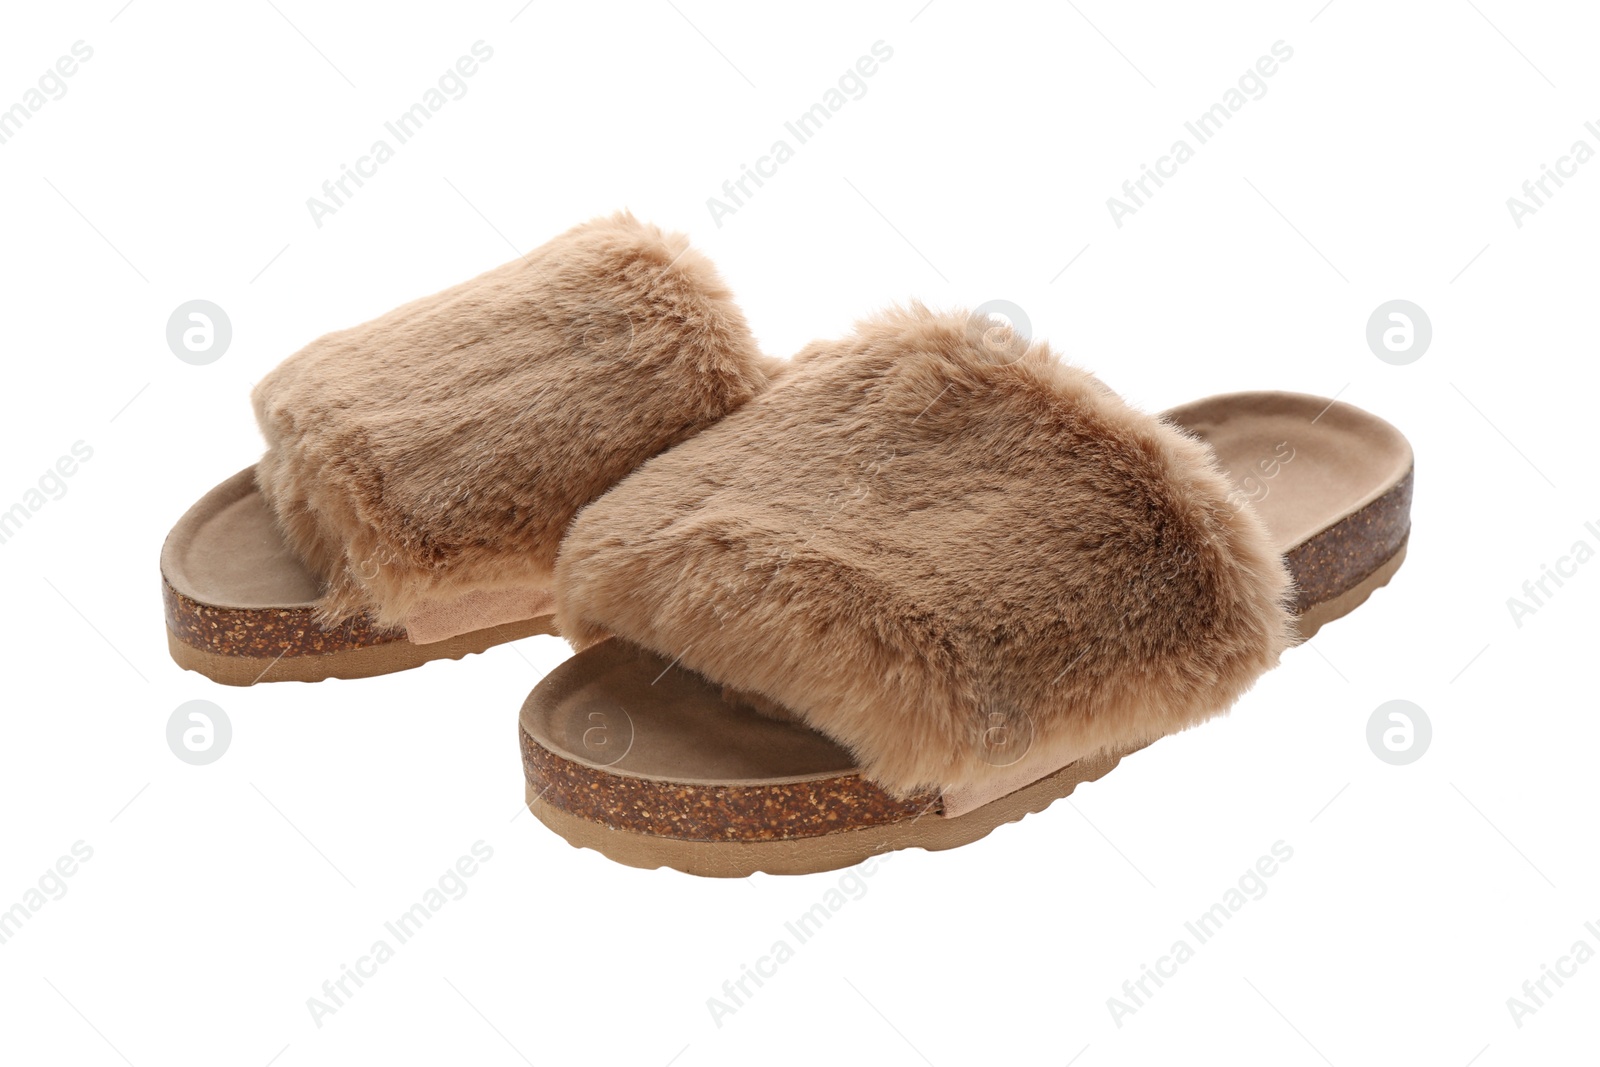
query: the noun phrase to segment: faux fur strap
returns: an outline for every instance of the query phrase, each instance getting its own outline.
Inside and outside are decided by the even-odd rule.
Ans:
[[[548,585],[560,540],[574,514],[638,465],[741,407],[765,386],[767,364],[715,268],[686,241],[621,214],[576,227],[523,257],[360,326],[324,336],[278,366],[254,390],[255,411],[268,445],[256,475],[292,545],[328,584],[322,612],[329,619],[365,612],[387,626],[420,619],[431,630],[459,629],[485,603],[537,604]]]
[[[766,704],[774,704],[852,749],[867,775],[892,790],[982,788],[1025,754],[1035,761],[1151,740],[1226,710],[1289,642],[1288,574],[1256,516],[1229,504],[1230,487],[1204,444],[1128,406],[1095,378],[988,322],[914,307],[859,324],[852,337],[808,347],[764,395],[705,434],[651,461],[579,515],[557,561],[557,621],[563,634],[580,646],[617,633]]]

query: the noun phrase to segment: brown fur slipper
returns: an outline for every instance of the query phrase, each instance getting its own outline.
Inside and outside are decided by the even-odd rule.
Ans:
[[[560,631],[583,650],[539,683],[521,710],[520,736],[531,810],[570,841],[631,865],[727,876],[831,870],[891,848],[950,848],[976,839],[1106,773],[1125,754],[1225,711],[1295,640],[1356,607],[1399,568],[1409,528],[1412,450],[1395,428],[1355,408],[1293,393],[1244,393],[1203,400],[1156,419],[1133,410],[1091,375],[1063,364],[1046,349],[965,319],[914,308],[861,324],[849,339],[813,345],[746,409],[646,464],[576,518],[556,563]]]
[[[685,240],[621,214],[574,228],[518,260],[360,326],[324,336],[278,366],[254,388],[254,409],[269,446],[262,460],[204,495],[171,531],[161,557],[169,647],[177,663],[227,684],[371,676],[471,652],[533,633],[552,633],[550,583],[558,546],[573,515],[644,461],[739,409],[765,387],[770,363],[759,353],[744,319],[712,265]]]

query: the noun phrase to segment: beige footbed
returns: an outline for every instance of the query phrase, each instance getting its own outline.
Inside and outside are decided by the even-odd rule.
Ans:
[[[673,784],[679,790],[795,785],[856,772],[848,751],[802,724],[774,719],[727,700],[721,687],[613,638],[565,661],[530,694],[519,716],[524,745],[536,745],[583,773]],[[1360,409],[1301,394],[1255,392],[1217,396],[1172,409],[1164,417],[1204,438],[1285,554],[1384,497],[1410,475],[1414,461],[1410,445],[1394,427]],[[817,836],[772,840],[694,840],[643,833],[608,824],[572,814],[541,798],[530,777],[527,799],[533,814],[576,846],[592,848],[621,863],[646,868],[666,866],[701,875],[739,877],[755,872],[807,873],[844,867],[879,852],[908,847],[945,849],[979,839],[998,826],[1039,810],[1113,768],[1126,752],[1106,752],[1073,763],[965,814],[947,816],[933,803],[925,816]],[[1303,609],[1297,624],[1302,640],[1358,606],[1388,581],[1405,559],[1403,543],[1346,590]],[[590,737],[597,715],[614,722],[620,709],[625,728],[611,736],[604,762],[597,762]],[[1291,443],[1294,458],[1276,468],[1262,461],[1280,455],[1283,442]]]
[[[208,492],[186,513],[170,533],[161,553],[161,571],[172,588],[193,600],[213,607],[252,610],[314,607],[320,591],[319,582],[288,546],[264,497],[256,487],[253,466],[235,474]]]
[[[437,641],[419,643],[402,634],[379,640],[364,626],[326,631],[311,618],[320,592],[319,582],[289,547],[255,481],[254,468],[244,469],[213,488],[191,507],[170,532],[161,552],[161,571],[167,590],[169,652],[177,663],[223,684],[246,686],[265,681],[316,681],[331,677],[362,678],[408,669],[436,659],[457,659],[501,643],[555,631],[550,614],[520,617],[515,613],[484,619],[487,624]],[[176,631],[192,626],[197,638],[186,640]]]

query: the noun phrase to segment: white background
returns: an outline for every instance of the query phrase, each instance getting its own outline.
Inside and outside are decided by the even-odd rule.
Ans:
[[[0,552],[5,660],[0,909],[13,905],[80,839],[94,854],[0,951],[0,1059],[83,1064],[541,1063],[1045,1063],[1496,1064],[1593,1062],[1600,961],[1588,963],[1518,1028],[1505,1002],[1600,922],[1593,648],[1600,562],[1585,566],[1518,628],[1506,602],[1600,523],[1592,461],[1598,160],[1517,228],[1505,202],[1600,119],[1595,14],[1582,5],[1350,0],[1202,5],[810,4],[788,9],[682,0],[609,7],[518,0],[432,5],[100,0],[11,10],[0,38],[0,107],[12,105],[79,39],[94,55],[0,152],[4,400],[0,511],[81,439],[94,455]],[[164,649],[156,555],[168,527],[197,496],[259,454],[247,390],[267,369],[312,338],[479,273],[587,218],[623,207],[690,236],[722,268],[766,350],[784,355],[892,301],[1016,302],[1058,349],[1152,412],[1211,392],[1266,387],[1336,395],[1402,427],[1419,462],[1411,557],[1392,585],[1265,678],[1227,718],[1161,742],[1049,810],[953,853],[900,852],[739,1011],[715,1024],[706,1001],[765,953],[840,875],[721,882],[625,868],[568,846],[525,813],[513,719],[528,689],[567,652],[547,637],[377,680],[227,689],[173,666]],[[320,229],[305,204],[481,38],[495,51],[454,101]],[[1281,39],[1294,58],[1121,229],[1105,203]],[[1119,1028],[1106,1005],[1280,839],[1294,855],[1227,927]],[[480,839],[494,858],[338,1012],[314,1024],[307,1003]],[[719,227],[705,205],[881,39],[894,55],[774,179]],[[1433,320],[1433,346],[1409,367],[1381,363],[1363,340],[1371,310],[1394,297],[1417,301]],[[167,717],[189,699],[215,700],[233,721],[232,747],[212,766],[187,766],[166,748]],[[190,367],[166,348],[168,314],[199,297],[228,311],[234,342],[216,364]],[[1418,763],[1390,767],[1367,749],[1367,717],[1397,697],[1426,709],[1435,738]]]

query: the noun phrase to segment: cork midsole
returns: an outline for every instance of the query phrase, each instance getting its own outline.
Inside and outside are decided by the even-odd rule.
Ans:
[[[482,652],[495,645],[535,635],[556,635],[553,618],[548,615],[521,622],[490,627],[422,646],[403,639],[383,644],[342,649],[323,654],[266,656],[224,655],[194,646],[178,638],[169,627],[167,635],[170,656],[182,668],[199,672],[222,685],[248,686],[263,682],[292,681],[314,682],[332,678],[354,679],[370,677],[410,669],[437,659],[456,659]]]

